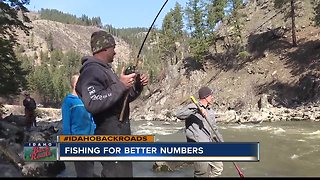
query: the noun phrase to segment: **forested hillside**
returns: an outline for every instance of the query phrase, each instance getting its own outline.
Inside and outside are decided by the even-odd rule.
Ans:
[[[276,95],[280,89],[287,88],[282,94],[293,89],[299,89],[299,81],[303,74],[317,77],[319,57],[319,2],[311,0],[307,1],[289,0],[253,0],[244,2],[240,0],[190,0],[184,5],[177,3],[165,16],[161,27],[154,27],[151,32],[143,49],[141,58],[143,62],[139,70],[148,73],[151,84],[144,96],[149,97],[159,89],[181,92],[175,88],[187,83],[194,73],[204,74],[200,78],[209,80],[202,80],[190,85],[189,91],[181,94],[194,93],[197,87],[204,84],[217,88],[217,94],[223,104],[251,104],[255,102],[258,94],[265,93]],[[89,39],[92,32],[98,29],[104,29],[116,36],[117,46],[117,55],[114,65],[118,72],[119,67],[133,63],[148,29],[144,27],[118,29],[109,24],[103,25],[100,17],[76,16],[56,10],[44,9],[38,12],[28,12],[24,7],[25,1],[17,3],[10,4],[11,0],[1,1],[1,9],[16,21],[3,20],[3,24],[9,31],[1,31],[1,41],[9,46],[2,46],[1,62],[6,65],[2,69],[1,94],[8,102],[20,104],[19,93],[26,90],[32,92],[39,102],[48,106],[59,107],[62,99],[68,91],[68,78],[80,68],[80,56],[90,54]],[[14,25],[21,28],[15,32],[10,27]],[[184,102],[184,96],[178,99],[179,103]],[[163,87],[163,82],[170,83],[168,87]],[[241,91],[233,92],[234,87]],[[6,58],[9,52],[10,58]]]
[[[38,12],[28,12],[26,6],[31,0],[0,0],[0,154],[1,176],[9,177],[54,177],[71,176],[62,161],[48,162],[23,162],[23,143],[28,142],[54,142],[62,129],[61,101],[69,91],[69,80],[72,74],[78,72],[81,65],[80,58],[85,55],[91,55],[90,38],[92,32],[102,29],[114,35],[116,43],[116,56],[112,64],[118,74],[122,67],[134,63],[143,41],[146,37],[146,42],[143,47],[137,72],[142,72],[148,75],[150,83],[136,100],[130,103],[130,117],[132,133],[160,135],[160,139],[178,140],[176,135],[185,137],[183,133],[184,124],[174,114],[178,109],[192,102],[190,96],[198,97],[198,91],[201,86],[207,86],[213,90],[213,103],[209,106],[214,110],[216,123],[226,135],[226,140],[242,140],[249,139],[275,147],[264,149],[272,156],[281,151],[283,156],[275,163],[271,158],[270,163],[262,163],[256,173],[265,176],[280,175],[288,175],[294,170],[298,171],[292,175],[301,174],[311,176],[317,171],[319,159],[314,159],[314,155],[319,153],[319,144],[314,143],[319,139],[319,130],[313,127],[320,119],[320,0],[189,0],[183,5],[178,3],[165,15],[160,27],[152,27],[148,37],[148,27],[115,28],[112,24],[102,24],[100,17],[89,17],[85,14],[80,17],[53,9],[42,9]],[[38,125],[29,131],[24,130],[26,117],[22,104],[24,92],[30,92],[37,102],[45,107],[36,109]],[[256,165],[242,166],[246,172],[246,177],[256,170]],[[140,174],[146,175],[151,168],[143,165]],[[290,166],[280,172],[277,168],[280,163]],[[235,167],[231,164],[225,167],[226,173]],[[304,122],[281,122],[270,125],[276,121],[306,121]],[[167,175],[185,175],[179,168],[179,173]],[[305,171],[306,163],[311,171]],[[171,137],[166,134],[174,133]],[[144,122],[131,122],[140,120]]]

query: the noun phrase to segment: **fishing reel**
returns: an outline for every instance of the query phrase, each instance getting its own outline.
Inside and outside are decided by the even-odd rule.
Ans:
[[[128,75],[132,73],[135,73],[135,66],[131,65],[132,66],[129,66],[126,68],[124,73],[126,74],[124,75]]]
[[[141,83],[140,85],[140,80],[141,76],[140,73],[136,72],[136,66],[131,65],[126,68],[124,73],[126,74],[124,75],[128,75],[132,73],[136,73],[136,76],[134,81],[135,83],[134,87],[136,88],[134,89],[141,89],[142,87]]]

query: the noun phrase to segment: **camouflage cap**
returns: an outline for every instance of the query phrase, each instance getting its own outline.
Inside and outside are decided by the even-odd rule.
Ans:
[[[93,33],[92,32],[91,39],[91,49],[93,54],[94,54],[106,48],[112,47],[115,46],[115,41],[112,35],[104,31],[97,31]]]

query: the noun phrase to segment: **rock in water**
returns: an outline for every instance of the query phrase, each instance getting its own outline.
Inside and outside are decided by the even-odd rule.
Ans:
[[[24,165],[22,171],[23,175],[29,177],[55,177],[60,173],[66,168],[64,162],[60,161],[55,161],[53,162],[29,162]]]
[[[187,165],[192,164],[192,162],[155,162],[153,166],[153,170],[156,171],[174,171],[178,169],[182,168]]]
[[[14,166],[11,164],[4,164],[0,163],[0,177],[23,177],[20,170],[19,170]],[[5,161],[1,159],[0,159],[1,162]]]

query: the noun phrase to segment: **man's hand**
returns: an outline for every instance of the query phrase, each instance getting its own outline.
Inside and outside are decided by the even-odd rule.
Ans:
[[[133,86],[135,81],[136,73],[132,73],[128,75],[125,75],[125,69],[123,66],[122,71],[120,77],[120,81],[128,88],[132,87]]]
[[[148,79],[145,74],[137,74],[136,77],[134,88],[134,89],[138,91],[142,91],[143,87],[147,85],[148,83]]]
[[[205,109],[201,108],[200,109],[201,116],[202,115],[205,117],[203,118],[207,118],[207,111]]]
[[[140,77],[140,82],[142,86],[146,86],[148,83],[148,78],[145,74],[141,74]]]

